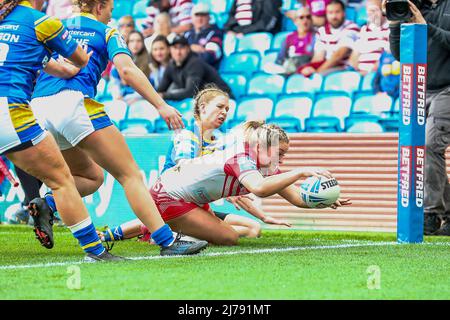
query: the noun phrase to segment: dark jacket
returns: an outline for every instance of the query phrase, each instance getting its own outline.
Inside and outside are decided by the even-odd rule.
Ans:
[[[444,88],[450,86],[450,1],[446,0],[440,0],[433,6],[430,1],[425,0],[423,5],[420,10],[426,21],[428,26],[428,51],[427,49],[428,70],[427,89],[432,90],[439,90]],[[397,60],[400,60],[400,25],[390,26],[390,46],[392,53]]]
[[[251,24],[246,26],[240,26],[235,18],[236,10],[236,2],[235,0],[229,13],[229,18],[224,27],[225,31],[232,31],[245,34],[255,32],[264,32],[277,33],[281,27],[281,14],[280,9],[281,5],[281,1],[277,0],[253,0],[252,7],[253,16]]]
[[[217,86],[231,95],[231,91],[229,87],[220,76],[216,70],[197,56],[197,55],[191,52],[184,62],[181,66],[176,66],[175,62],[172,60],[166,69],[162,80],[157,91],[163,93],[163,98],[169,100],[182,100],[186,98],[191,98],[207,84],[212,83],[216,84]]]
[[[208,27],[203,29],[196,33],[194,28],[193,28],[185,33],[185,37],[187,38],[190,45],[195,44],[203,46],[207,51],[198,55],[209,64],[218,69],[220,61],[223,55],[222,47],[223,43],[223,31],[219,29],[216,25],[211,25]]]

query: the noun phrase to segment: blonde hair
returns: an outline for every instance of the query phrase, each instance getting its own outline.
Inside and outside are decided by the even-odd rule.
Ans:
[[[93,10],[96,5],[101,4],[104,6],[108,3],[108,0],[74,0],[74,4],[78,6],[80,10],[80,12],[85,13],[92,13]]]
[[[5,0],[1,3],[0,4],[0,10],[1,12],[0,17],[0,21],[3,21],[15,8],[20,2],[22,0]]]
[[[205,88],[198,92],[194,98],[194,117],[196,120],[200,120],[200,105],[209,103],[212,100],[218,96],[224,96],[228,98],[229,98],[229,94],[216,86],[217,85],[211,84],[207,84]]]
[[[248,121],[243,125],[245,141],[251,145],[264,144],[269,148],[275,143],[284,143],[289,144],[289,138],[286,132],[280,127],[274,124],[268,124],[263,121]]]

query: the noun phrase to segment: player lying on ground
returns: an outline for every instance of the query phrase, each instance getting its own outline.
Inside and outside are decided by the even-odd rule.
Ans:
[[[167,154],[165,164],[162,173],[187,159],[191,159],[201,156],[213,153],[217,150],[223,150],[224,144],[221,142],[223,134],[219,129],[224,123],[227,117],[229,110],[229,97],[227,93],[213,85],[209,85],[198,93],[194,100],[193,112],[195,120],[193,125],[176,134]],[[247,237],[254,238],[260,235],[261,228],[260,224],[252,219],[235,214],[231,214],[214,212],[215,216],[226,222],[229,225],[238,233],[240,237]],[[144,227],[140,221],[138,219],[125,223],[117,227],[109,228],[100,234],[101,239],[108,242],[128,239],[140,236],[144,236],[144,240],[147,240],[148,233],[143,233]],[[227,197],[227,200],[234,204],[239,211],[241,207],[254,216],[266,223],[280,225],[291,226],[289,223],[283,220],[266,216],[263,211],[252,204],[252,200],[246,196]]]
[[[109,28],[107,24],[111,19],[113,7],[113,0],[76,0],[81,13],[63,22],[75,40],[94,52],[87,67],[71,79],[63,80],[44,73],[39,78],[36,85],[34,97],[31,104],[36,116],[51,133],[55,137],[74,178],[79,193],[84,197],[93,193],[103,184],[103,168],[110,173],[122,186],[132,209],[146,227],[152,230],[152,238],[161,247],[161,255],[180,255],[197,253],[208,245],[205,241],[183,241],[175,239],[169,226],[162,220],[152,199],[148,193],[139,170],[123,137],[105,113],[103,105],[93,100],[96,94],[96,87],[109,60],[113,61],[121,77],[150,103],[155,107],[170,128],[177,129],[184,127],[178,111],[166,104],[156,92],[146,77],[135,65],[125,43],[117,30]],[[37,198],[30,203],[32,214],[52,217],[57,208],[53,200],[53,195],[49,194],[43,199]],[[92,259],[101,260],[100,247],[91,246]],[[51,239],[43,245],[53,244],[53,235],[49,232],[46,239]],[[80,226],[92,224],[89,217],[80,223]]]
[[[300,168],[287,172],[281,173],[278,168],[289,148],[289,139],[285,132],[278,126],[255,121],[251,121],[244,124],[242,130],[226,135],[224,149],[193,159],[182,161],[162,174],[150,192],[163,219],[175,230],[187,235],[219,245],[237,245],[239,234],[231,226],[215,216],[209,207],[209,203],[231,196],[240,196],[252,193],[257,196],[263,198],[278,194],[295,206],[303,208],[307,207],[294,183],[303,178],[322,175],[328,178],[333,178],[328,171],[322,169]],[[340,199],[330,207],[335,208],[339,206],[352,204],[349,199]]]

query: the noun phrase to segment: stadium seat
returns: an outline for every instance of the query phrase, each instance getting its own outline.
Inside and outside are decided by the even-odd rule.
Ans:
[[[286,39],[287,37],[291,32],[289,31],[283,31],[278,33],[273,37],[273,39],[271,45],[271,50],[277,50],[279,51],[281,49],[282,45]]]
[[[400,112],[400,98],[397,98],[394,103],[392,108],[392,112],[395,114]]]
[[[230,1],[224,0],[200,0],[196,2],[199,3],[204,3],[208,5],[210,9],[210,12],[215,13],[219,13],[228,12],[230,8]]]
[[[230,34],[226,33],[224,37],[223,44],[223,51],[225,56],[229,56],[230,55],[236,51],[238,41],[235,35]]]
[[[288,31],[290,32],[298,30],[294,22],[289,18],[284,15],[283,14],[282,21],[282,31]]]
[[[253,73],[258,71],[260,62],[260,54],[256,51],[247,51],[245,52],[234,53],[229,56],[224,58],[221,65],[221,72],[233,72],[238,73],[245,74],[247,77]]]
[[[269,49],[271,45],[272,39],[272,34],[265,32],[259,32],[257,33],[250,33],[245,35],[238,41],[238,45],[237,50],[239,52],[251,50],[255,50],[259,52],[262,57],[265,51]]]
[[[386,117],[382,117],[379,122],[384,128],[386,132],[398,132],[399,127],[400,113],[400,100],[398,97],[393,104],[391,111],[384,116]]]
[[[288,133],[292,133],[301,132],[302,130],[301,124],[299,120],[297,118],[293,117],[285,116],[287,117],[283,117],[271,118],[267,119],[267,123],[275,124],[279,126],[285,131]]]
[[[263,70],[265,65],[269,63],[275,63],[279,52],[278,50],[270,50],[265,52],[264,57],[263,55],[261,61],[260,65],[260,69]]]
[[[136,102],[129,106],[127,115],[126,120],[138,119],[143,120],[147,120],[154,124],[155,120],[159,118],[160,116],[156,109],[149,103],[145,100],[141,100]]]
[[[247,78],[241,74],[239,73],[222,73],[221,76],[224,81],[228,84],[232,91],[232,92],[236,99],[238,99],[242,96],[246,94],[247,90]]]
[[[344,93],[346,92],[329,92],[327,93],[322,93],[317,95],[316,100],[311,113],[311,118],[324,117],[333,117],[339,120],[340,128],[344,128],[345,123],[344,122],[346,117],[350,116],[352,101],[349,96]],[[331,124],[334,125],[334,121],[333,120]]]
[[[105,98],[107,95],[107,88],[108,82],[103,78],[101,78],[97,86],[97,93],[95,99],[100,102],[106,100]]]
[[[156,119],[154,127],[155,128],[154,132],[157,133],[167,133],[171,132],[163,118],[159,118],[157,119]],[[185,119],[183,117],[183,122],[186,127],[189,125],[189,122]]]
[[[133,7],[135,3],[134,1],[126,0],[115,0],[114,5],[114,9],[112,15],[113,18],[118,20],[119,19],[123,16],[128,15],[132,15],[133,11]]]
[[[346,15],[346,19],[350,20],[354,22],[356,22],[357,11],[355,7],[347,6],[345,10]]]
[[[357,12],[355,21],[359,26],[363,26],[364,25],[367,23],[367,11],[365,5],[364,5],[360,7]]]
[[[358,123],[365,123],[370,122],[379,123],[380,117],[376,115],[370,114],[350,114],[350,116],[345,119],[345,127],[346,131],[353,126]]]
[[[339,71],[330,74],[325,77],[323,84],[322,91],[344,91],[350,94],[359,89],[360,84],[361,76],[358,72],[352,71]]]
[[[258,74],[254,75],[252,79],[249,81],[247,94],[252,95],[269,95],[274,97],[279,94],[283,93],[284,84],[285,80],[283,76],[279,75],[266,74]]]
[[[288,11],[293,9],[296,3],[296,0],[283,0],[282,3],[282,5],[281,10],[284,11]]]
[[[305,131],[308,132],[340,132],[341,130],[340,126],[340,122],[338,118],[334,117],[320,116],[322,117],[311,118],[307,118],[305,122]]]
[[[367,74],[362,78],[360,90],[363,91],[368,91],[373,92],[373,81],[375,76],[375,72],[371,72]]]
[[[118,100],[111,100],[113,101],[109,101],[103,102],[105,106],[105,111],[108,115],[111,120],[117,125],[119,125],[120,121],[125,119],[127,115],[127,111],[128,107],[126,103],[124,101]]]
[[[322,86],[323,77],[319,74],[314,74],[311,78],[307,78],[300,74],[294,74],[287,79],[286,83],[285,92],[286,94],[301,93],[314,93],[319,91]]]
[[[229,14],[227,13],[220,13],[215,15],[215,22],[217,26],[221,29],[223,29],[224,25],[225,25],[229,18]]]
[[[272,99],[265,97],[247,97],[241,101],[238,105],[236,109],[235,116],[235,121],[256,120],[265,120],[271,117],[273,109],[274,104]]]
[[[133,7],[133,12],[132,14],[134,19],[141,18],[143,18],[147,16],[146,11],[148,0],[138,0],[140,1],[136,1]]]
[[[354,100],[351,112],[351,114],[360,113],[365,113],[380,116],[384,113],[390,112],[392,105],[392,99],[390,96],[386,95],[360,94],[362,95],[355,94]]]
[[[153,126],[151,122],[147,120],[143,119],[131,119],[127,120],[124,120],[120,121],[119,126],[120,131],[124,134],[129,135],[137,135],[148,134],[153,132]]]
[[[275,107],[274,112],[274,118],[279,118],[292,117],[298,119],[300,122],[301,128],[305,128],[305,120],[310,116],[313,105],[313,99],[311,95],[306,94],[302,95],[295,95],[281,96],[278,101]]]
[[[382,125],[381,125],[377,122],[365,121],[367,122],[358,122],[354,124],[349,128],[348,127],[347,132],[352,133],[383,133],[384,129]]]

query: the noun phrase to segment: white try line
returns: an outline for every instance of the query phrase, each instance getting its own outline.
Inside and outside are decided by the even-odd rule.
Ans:
[[[396,242],[363,242],[361,243],[340,244],[332,245],[308,246],[297,247],[275,248],[245,250],[241,250],[218,252],[202,253],[198,255],[184,256],[149,256],[127,257],[129,259],[134,261],[151,260],[157,260],[179,258],[185,259],[190,258],[214,257],[223,256],[228,256],[244,254],[254,254],[277,253],[311,250],[338,249],[365,247],[373,247],[388,246],[401,245]],[[0,266],[0,270],[13,270],[22,269],[39,268],[60,267],[84,264],[92,264],[81,261],[75,261],[71,262],[62,262],[21,265],[10,265]],[[421,246],[430,246],[437,245],[450,246],[450,242],[432,242],[428,243],[415,244]]]

